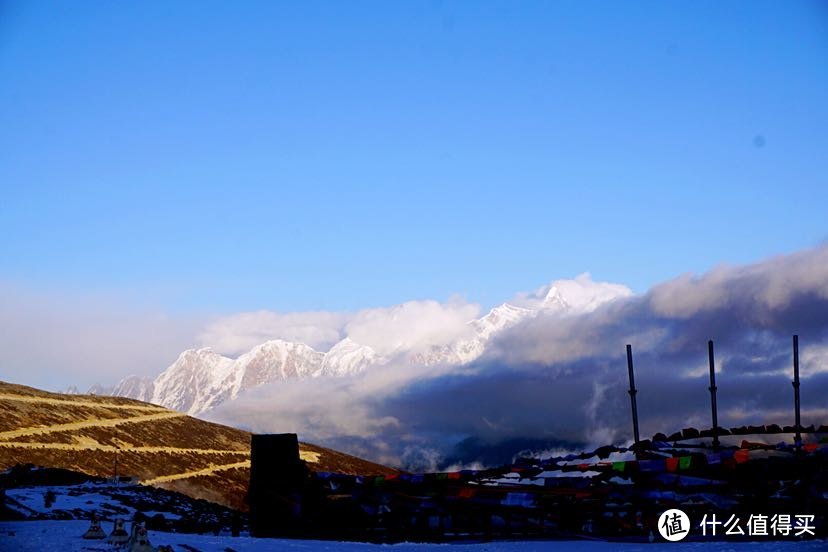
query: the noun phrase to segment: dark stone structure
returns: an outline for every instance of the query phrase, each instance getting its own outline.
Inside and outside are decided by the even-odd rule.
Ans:
[[[251,465],[249,497],[251,535],[258,537],[297,536],[301,533],[303,514],[303,498],[309,473],[304,462],[300,459],[297,434],[264,434],[251,436]]]

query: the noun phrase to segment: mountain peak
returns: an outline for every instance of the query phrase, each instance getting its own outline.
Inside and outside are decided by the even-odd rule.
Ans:
[[[233,400],[246,391],[281,380],[321,377],[343,377],[357,374],[373,366],[387,363],[392,354],[381,355],[375,349],[346,337],[335,343],[327,352],[319,352],[303,342],[274,339],[263,342],[234,359],[226,357],[208,347],[187,350],[181,353],[176,361],[152,381],[129,377],[116,387],[116,394],[131,397],[150,398],[152,402],[193,414],[201,413],[226,401]],[[518,296],[518,305],[503,303],[493,308],[483,316],[468,322],[468,330],[450,342],[411,352],[405,357],[410,362],[423,365],[444,364],[468,364],[484,354],[489,342],[495,335],[542,313],[564,316],[587,313],[614,299],[631,295],[632,291],[621,285],[593,281],[589,274],[585,273],[574,279],[554,281],[529,295]],[[393,318],[404,310],[401,304],[390,309]]]
[[[213,349],[212,347],[204,347],[200,348],[192,348],[184,350],[183,352],[179,354],[177,361],[184,360],[190,358],[196,358],[207,357],[215,355],[219,355]]]
[[[325,355],[321,367],[313,376],[343,376],[352,375],[361,372],[367,367],[380,361],[380,356],[371,347],[360,344],[348,337],[346,337],[333,345]]]
[[[273,351],[284,351],[301,349],[316,352],[313,348],[301,342],[288,341],[281,339],[271,339],[256,346],[247,353],[245,355],[262,352]]]
[[[541,307],[545,309],[569,310],[571,307],[570,303],[566,300],[558,287],[553,284],[549,289],[542,302]]]
[[[569,314],[581,314],[593,311],[597,308],[616,299],[632,296],[632,290],[623,285],[593,281],[590,273],[583,273],[573,279],[566,279],[556,280],[538,289],[534,294],[529,296],[526,301],[531,308],[549,311],[556,311]]]

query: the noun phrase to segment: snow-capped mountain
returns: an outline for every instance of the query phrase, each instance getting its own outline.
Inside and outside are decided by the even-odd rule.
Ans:
[[[205,390],[203,400],[194,402],[189,411],[193,414],[205,411],[227,400],[233,400],[242,392],[274,381],[305,378],[314,376],[320,369],[325,355],[304,344],[277,340],[271,340],[257,346],[234,361],[223,357],[229,363],[227,372],[212,385]]]
[[[231,397],[237,396],[240,391],[256,387],[275,380],[310,377],[319,370],[325,355],[301,343],[295,343],[279,340],[272,340],[255,347],[250,351],[241,356],[232,364],[229,375],[222,384],[230,387]]]
[[[632,291],[624,285],[592,281],[590,275],[585,273],[572,280],[558,280],[537,290],[529,300],[529,305],[540,310],[555,310],[569,314],[581,314],[591,312],[600,306],[617,298],[628,297],[632,295]]]
[[[209,348],[187,350],[182,353],[175,362],[154,380],[132,376],[126,378],[114,387],[112,394],[151,402],[191,414],[203,412],[226,401],[235,399],[240,393],[274,381],[325,376],[344,376],[354,374],[381,360],[375,352],[368,347],[357,344],[346,338],[338,343],[326,353],[319,352],[304,344],[279,340],[267,341],[235,359],[223,356]]]
[[[484,316],[478,319],[471,321],[470,324],[476,331],[479,337],[487,341],[491,336],[500,331],[515,325],[523,319],[535,316],[539,312],[531,309],[519,307],[505,303],[492,309]]]
[[[357,374],[372,365],[382,363],[385,359],[381,358],[374,350],[367,346],[361,345],[346,337],[334,345],[324,356],[320,369],[313,376],[345,376]]]
[[[118,383],[111,392],[111,395],[127,397],[147,402],[152,402],[154,387],[154,382],[151,378],[136,376],[129,376]]]
[[[210,399],[213,390],[229,375],[233,360],[222,356],[209,348],[184,351],[172,365],[153,381],[153,392],[151,402],[184,412],[191,413],[204,410],[204,406]]]
[[[302,343],[276,339],[263,343],[234,359],[222,355],[209,348],[187,350],[170,366],[154,380],[132,376],[123,380],[112,389],[111,394],[148,401],[194,415],[235,399],[243,392],[277,381],[320,377],[347,377],[390,361],[370,347],[346,337],[332,346],[327,352],[320,352]],[[564,316],[586,313],[611,300],[632,294],[628,288],[611,284],[593,283],[587,275],[574,280],[557,281],[522,299],[521,306],[504,303],[492,309],[483,316],[468,322],[469,332],[449,344],[402,352],[403,361],[421,365],[449,364],[460,365],[474,361],[486,351],[487,344],[501,332],[539,314]]]
[[[497,333],[513,326],[525,319],[537,315],[538,311],[515,306],[508,303],[504,303],[492,309],[483,317],[470,321],[469,325],[472,330],[472,336],[444,346],[432,347],[424,352],[419,352],[413,355],[413,361],[424,365],[445,364],[466,364],[478,358],[484,353],[487,342]]]
[[[104,386],[100,384],[94,384],[87,392],[87,394],[105,396],[109,395],[113,395],[113,387],[108,386]]]

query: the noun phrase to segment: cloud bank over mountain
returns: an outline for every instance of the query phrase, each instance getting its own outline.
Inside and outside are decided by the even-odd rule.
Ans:
[[[241,354],[266,341],[276,339],[301,342],[318,349],[327,349],[342,338],[345,325],[349,319],[346,314],[326,311],[282,313],[264,310],[253,312],[245,312],[217,318],[210,321],[197,338],[202,347],[209,347],[221,353],[233,356]]]
[[[457,298],[444,302],[433,300],[410,301],[390,307],[365,309],[352,313],[318,311],[308,312],[280,313],[266,310],[236,314],[213,319],[198,337],[198,342],[204,347],[209,347],[223,354],[235,356],[269,340],[280,340],[303,343],[318,350],[327,350],[345,337],[372,348],[381,354],[391,354],[398,351],[417,349],[434,345],[443,345],[470,333],[466,323],[478,315],[480,307]]]
[[[629,441],[630,433],[625,344],[633,344],[642,434],[709,424],[706,340],[716,341],[720,420],[723,425],[792,421],[791,334],[800,334],[804,424],[828,422],[828,405],[821,398],[828,395],[828,245],[743,266],[722,265],[702,275],[684,274],[636,296],[624,285],[594,281],[589,274],[554,282],[518,295],[490,311],[456,297],[445,301],[423,300],[352,312],[314,312],[280,313],[266,310],[201,319],[177,319],[143,310],[119,311],[118,305],[78,301],[57,302],[2,288],[5,364],[3,378],[25,383],[63,371],[76,381],[85,376],[111,384],[132,371],[142,376],[121,381],[115,391],[260,432],[295,431],[303,438],[377,460],[414,469],[431,469],[451,463],[472,463],[515,452],[514,447],[541,449]]]
[[[420,365],[401,358],[348,378],[276,382],[220,407],[210,416],[247,425],[256,431],[299,431],[303,436],[388,462],[406,464],[406,452],[422,462],[422,449],[432,452],[435,463],[452,455],[458,444],[470,439],[493,444],[527,437],[538,441],[600,444],[630,440],[625,344],[633,344],[642,432],[671,431],[690,425],[710,426],[707,381],[707,339],[715,340],[719,391],[720,422],[724,425],[769,422],[792,423],[791,334],[800,334],[803,418],[804,424],[828,422],[828,342],[828,246],[744,266],[721,266],[703,275],[683,275],[636,297],[622,293],[612,301],[574,313],[543,309],[494,334],[481,355],[468,363]],[[518,296],[526,306],[548,291],[543,288],[537,293]],[[582,285],[603,286],[581,277]]]

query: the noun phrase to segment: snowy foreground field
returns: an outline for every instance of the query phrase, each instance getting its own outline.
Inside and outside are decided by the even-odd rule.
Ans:
[[[779,551],[815,551],[828,549],[828,541],[764,541],[737,543],[716,542],[706,543],[679,543],[625,544],[592,541],[500,542],[473,544],[412,544],[378,545],[359,543],[272,539],[256,539],[248,537],[212,536],[169,533],[150,531],[150,540],[154,546],[171,545],[176,552],[215,552],[278,551],[313,552],[317,551],[372,552],[426,552],[434,550],[449,552],[527,552],[548,550],[606,552],[614,550],[655,552],[661,550],[680,552],[685,551],[718,550],[735,552],[757,550],[764,552]],[[79,538],[89,526],[88,521],[48,521],[0,522],[0,552],[19,552],[114,552],[116,549],[102,541],[89,541]],[[110,529],[105,522],[104,530]]]

